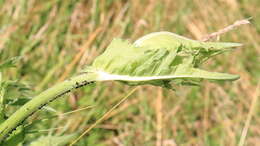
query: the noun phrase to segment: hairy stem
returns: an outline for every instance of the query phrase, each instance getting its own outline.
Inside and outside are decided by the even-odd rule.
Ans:
[[[62,82],[44,91],[38,95],[33,98],[19,109],[12,115],[0,125],[0,143],[14,130],[25,120],[31,115],[38,110],[50,102],[63,95],[69,92],[73,89],[78,88],[91,83],[95,80],[96,76],[95,74],[89,73],[85,73],[78,75]]]

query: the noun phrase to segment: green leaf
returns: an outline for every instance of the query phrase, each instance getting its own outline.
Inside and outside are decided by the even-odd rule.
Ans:
[[[175,48],[181,45],[185,46],[187,48],[195,48],[214,49],[218,49],[216,50],[228,48],[241,46],[242,45],[238,43],[234,43],[210,42],[203,42],[190,39],[170,32],[155,32],[144,36],[135,41],[134,44],[137,46],[150,46],[154,48],[163,47],[171,48]]]
[[[26,102],[30,100],[30,98],[27,98],[34,94],[33,93],[32,90],[31,90],[29,85],[27,83],[19,81],[13,81],[7,80],[9,81],[5,81],[6,87],[5,99],[5,103],[9,105],[22,105]]]
[[[17,106],[21,106],[25,104],[27,102],[31,100],[28,98],[15,98],[13,99],[6,99],[6,104],[8,105]]]
[[[47,136],[43,136],[36,140],[32,142],[29,146],[63,146],[67,144],[71,141],[76,138],[77,134],[69,134],[71,135],[57,136],[50,136],[52,135]]]
[[[236,80],[240,76],[223,73],[210,72],[197,68],[209,58],[213,56],[224,52],[230,50],[230,47],[242,46],[237,43],[226,43],[202,42],[193,40],[168,32],[158,32],[149,34],[139,39],[132,44],[126,40],[114,39],[102,55],[101,55],[95,59],[91,67],[89,67],[84,71],[89,72],[93,72],[99,75],[97,80],[103,81],[108,80],[118,80],[133,85],[149,84],[166,87],[170,87],[170,83],[179,82],[182,80],[189,84],[194,84],[194,80],[199,81],[202,79],[215,80]]]
[[[20,57],[13,57],[9,59],[8,59],[2,63],[0,65],[0,71],[1,71],[6,68],[15,67],[15,63],[22,58]]]
[[[25,137],[25,133],[23,125],[20,126],[15,129],[17,130],[14,130],[3,144],[5,146],[17,146],[17,145],[22,143],[23,142]]]
[[[7,86],[5,82],[3,81],[2,80],[2,74],[0,71],[0,124],[5,121],[6,116],[5,115],[5,98],[4,98],[6,90],[6,86]]]

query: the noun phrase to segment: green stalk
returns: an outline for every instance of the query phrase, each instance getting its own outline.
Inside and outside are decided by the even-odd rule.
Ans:
[[[25,104],[6,120],[0,125],[0,143],[14,130],[25,120],[31,115],[38,110],[50,102],[63,95],[69,92],[73,89],[78,88],[91,83],[95,80],[96,76],[94,73],[83,73],[81,74],[76,76],[62,82],[44,91]]]

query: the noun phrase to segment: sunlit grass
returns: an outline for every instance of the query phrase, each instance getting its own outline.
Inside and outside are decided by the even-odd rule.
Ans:
[[[101,54],[114,37],[129,38],[133,40],[150,32],[165,30],[173,32],[195,39],[200,39],[207,34],[214,32],[236,21],[244,18],[253,17],[252,24],[229,32],[219,37],[220,41],[242,42],[245,46],[240,49],[209,61],[206,67],[215,71],[222,71],[238,74],[242,77],[234,83],[214,84],[205,81],[201,87],[176,87],[176,92],[163,90],[162,111],[162,141],[170,145],[179,144],[190,145],[194,144],[201,145],[234,145],[238,144],[255,91],[256,85],[260,78],[259,54],[260,10],[258,0],[238,2],[234,1],[213,0],[209,1],[205,0],[177,0],[173,1],[169,0],[158,1],[152,0],[145,0],[141,3],[137,1],[115,1],[111,0],[101,1],[79,1],[46,0],[42,1],[30,0],[25,1],[3,0],[0,4],[0,56],[1,62],[8,58],[15,56],[23,56],[22,60],[17,63],[18,67],[3,72],[3,79],[18,80],[30,86],[33,90],[33,95],[71,75],[93,61],[95,57]],[[105,121],[80,140],[79,145],[156,145],[156,99],[159,89],[151,86],[144,86],[134,94],[135,98],[128,100],[112,113],[113,117]],[[66,130],[54,130],[47,133],[40,133],[29,134],[24,141],[28,143],[43,135],[64,135],[78,132],[88,127],[100,117],[113,105],[119,101],[121,96],[129,92],[130,88],[120,84],[108,82],[103,85],[99,84],[90,86],[70,94],[51,103],[50,107],[61,113],[73,110],[90,105],[95,105],[95,107],[84,112],[79,112],[60,118],[56,118],[43,122],[35,122],[29,130],[49,129],[68,125]],[[258,107],[252,119],[245,144],[254,145],[258,143],[257,139],[260,133],[258,129],[260,124]],[[40,114],[36,114],[27,121],[39,120],[56,114],[44,109]],[[8,96],[12,98],[21,97],[17,94]],[[9,115],[15,110],[10,107]]]

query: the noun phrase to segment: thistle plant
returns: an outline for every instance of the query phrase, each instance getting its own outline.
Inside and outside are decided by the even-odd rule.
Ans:
[[[242,46],[241,44],[235,43],[209,42],[203,42],[189,39],[170,32],[156,32],[144,36],[132,43],[126,40],[118,39],[114,39],[107,48],[104,53],[96,58],[91,66],[88,66],[76,75],[44,91],[25,104],[0,125],[0,141],[3,142],[5,138],[28,118],[32,114],[50,102],[74,89],[96,82],[107,81],[119,81],[133,86],[148,84],[173,89],[173,84],[187,85],[194,85],[199,84],[201,80],[205,79],[210,80],[227,80],[231,81],[239,78],[239,76],[225,73],[210,72],[199,68],[203,63],[213,56],[223,53],[230,50],[234,47]]]

